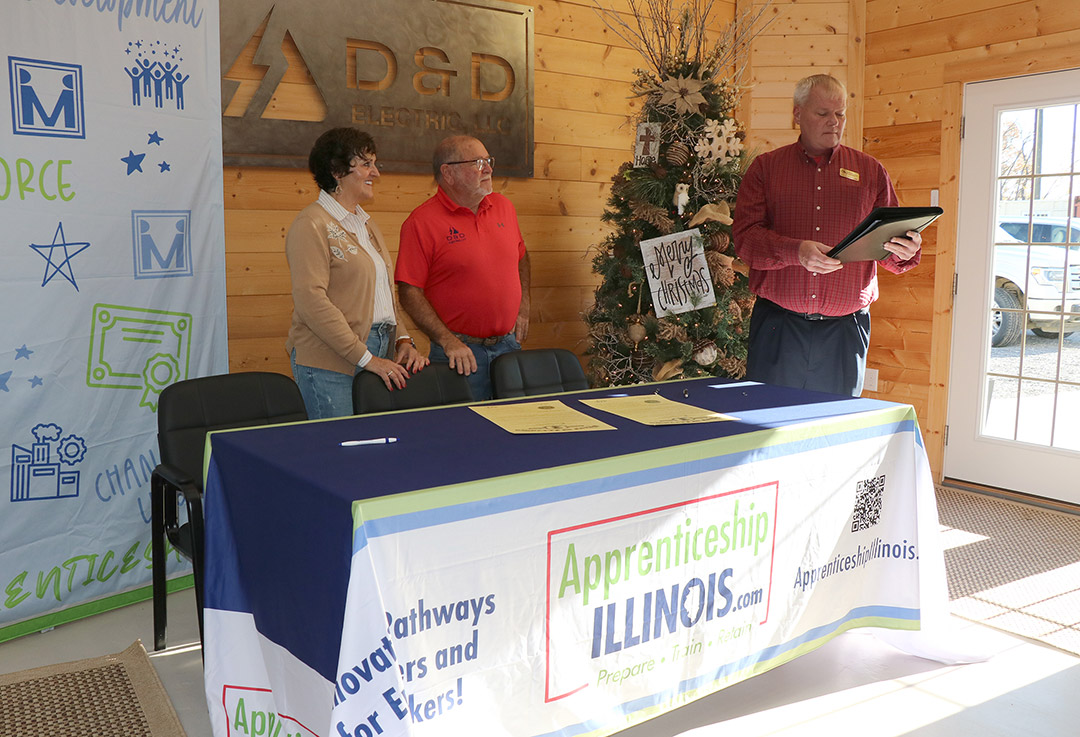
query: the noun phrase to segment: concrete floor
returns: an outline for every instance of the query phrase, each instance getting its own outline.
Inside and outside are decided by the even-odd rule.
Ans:
[[[1021,639],[981,625],[952,618],[957,632],[991,657],[984,662],[948,667],[897,651],[873,635],[857,631],[843,635],[811,654],[621,733],[621,737],[726,737],[735,733],[741,737],[787,736],[874,737],[976,737],[1031,735],[1041,737],[1075,737],[1080,731],[1080,658],[1032,640]],[[152,642],[152,617],[149,601],[0,644],[0,673],[118,652],[138,638],[149,648]],[[204,693],[192,592],[186,591],[170,596],[170,649],[150,656],[190,737],[209,737],[210,729]]]

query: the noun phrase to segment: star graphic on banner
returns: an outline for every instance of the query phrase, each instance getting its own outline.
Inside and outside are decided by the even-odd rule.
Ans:
[[[78,286],[75,280],[70,261],[76,255],[87,249],[91,245],[87,242],[67,242],[63,230],[62,222],[60,222],[54,236],[53,241],[50,245],[29,244],[31,248],[38,252],[47,262],[43,279],[42,287],[49,283],[55,275],[59,274],[69,281],[78,292]],[[63,249],[64,257],[58,264],[53,261],[56,249]]]
[[[43,385],[43,380],[39,377],[35,375],[34,377],[28,380],[31,385],[31,388],[35,388],[39,386]]]
[[[121,157],[121,161],[127,165],[127,175],[131,175],[135,171],[143,172],[141,165],[146,154],[136,154],[132,151],[130,149],[127,157]]]
[[[8,371],[4,373],[0,373],[0,390],[6,392],[10,392],[7,386],[7,382],[11,375],[13,371]]]
[[[167,162],[163,161],[159,164],[160,172],[161,173],[168,171],[172,171],[170,166]]]
[[[21,358],[25,358],[29,361],[30,355],[35,352],[27,348],[27,345],[24,343],[21,348],[16,349],[15,361]]]
[[[163,140],[163,138],[159,135],[158,131],[151,132],[149,135],[148,145],[155,144],[160,146]]]

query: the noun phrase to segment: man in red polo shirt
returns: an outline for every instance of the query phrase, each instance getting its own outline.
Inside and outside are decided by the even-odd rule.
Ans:
[[[468,377],[475,400],[491,398],[490,363],[497,355],[519,349],[528,333],[530,264],[513,206],[506,197],[492,192],[493,159],[481,141],[467,136],[456,136],[441,141],[433,154],[433,169],[439,188],[434,196],[414,210],[402,225],[395,275],[400,303],[419,328],[432,340],[430,361],[449,363],[450,367]]]
[[[802,79],[795,87],[793,114],[801,132],[797,142],[761,155],[752,162],[740,184],[734,216],[733,235],[735,251],[750,268],[750,289],[758,296],[751,318],[746,378],[767,383],[859,396],[862,390],[870,332],[869,305],[878,298],[877,266],[900,275],[920,262],[922,238],[915,230],[884,245],[890,254],[885,260],[842,263],[825,255],[876,206],[895,206],[898,200],[885,168],[872,156],[840,144],[845,122],[847,92],[842,83],[824,73]]]

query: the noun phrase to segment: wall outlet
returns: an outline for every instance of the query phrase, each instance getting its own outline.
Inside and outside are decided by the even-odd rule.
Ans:
[[[864,391],[874,392],[878,392],[878,369],[868,368],[865,370],[864,385]]]

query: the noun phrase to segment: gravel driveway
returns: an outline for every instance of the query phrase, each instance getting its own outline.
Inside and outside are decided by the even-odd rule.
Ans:
[[[988,368],[991,373],[1021,376],[1021,354],[1023,350],[1023,378],[1067,381],[1080,383],[1080,333],[1074,333],[1061,341],[1059,376],[1059,340],[1039,337],[1030,331],[1026,331],[1023,342],[1012,346],[992,348]],[[1025,394],[1053,393],[1053,385],[1041,382],[1025,382]],[[995,396],[999,395],[995,388]],[[998,383],[1011,383],[1006,381]]]

